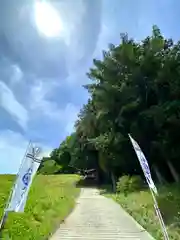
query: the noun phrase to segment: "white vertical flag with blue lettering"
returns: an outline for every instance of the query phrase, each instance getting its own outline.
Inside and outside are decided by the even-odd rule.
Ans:
[[[39,153],[39,149],[30,146],[30,150],[25,157],[25,158],[19,170],[19,172],[17,178],[11,197],[10,201],[7,207],[6,211],[23,212],[25,207],[28,195],[33,178],[35,175],[40,165],[41,161],[38,157],[37,159],[37,154]]]
[[[145,176],[147,182],[149,186],[153,191],[156,195],[158,193],[157,190],[157,189],[152,179],[151,174],[148,163],[145,157],[145,156],[142,151],[137,142],[132,138],[130,134],[129,133],[129,137],[130,139],[132,144],[138,158],[142,169]]]

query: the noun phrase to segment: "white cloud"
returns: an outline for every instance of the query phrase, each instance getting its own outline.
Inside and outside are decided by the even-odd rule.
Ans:
[[[101,27],[101,31],[99,35],[98,42],[97,40],[96,48],[93,55],[94,55],[95,59],[96,57],[101,58],[102,54],[102,50],[103,50],[107,49],[109,41],[112,35],[112,30],[107,25],[103,23]]]
[[[8,130],[3,130],[5,131],[0,132],[0,174],[5,173],[17,173],[22,160],[26,151],[29,141],[23,136],[19,133]],[[39,143],[34,143],[38,146],[40,146],[41,150],[40,157],[47,156],[51,152],[52,148],[48,146],[44,146],[43,144]]]
[[[90,38],[92,42],[96,41],[96,34],[94,30],[99,26],[97,22],[95,27],[92,21],[88,21],[88,25],[85,21],[84,23],[86,15],[88,15],[90,19],[95,13],[96,9],[93,10],[88,8],[89,4],[87,1],[81,0],[71,1],[73,0],[68,0],[64,1],[56,1],[54,4],[59,13],[62,20],[63,25],[63,29],[59,37],[64,41],[66,54],[65,52],[66,65],[67,69],[70,74],[73,74],[79,67],[78,63],[85,55],[87,51],[90,47],[88,43]],[[88,29],[91,33],[91,36],[81,34]],[[96,5],[93,2],[92,5]],[[91,26],[93,26],[92,28],[91,30]],[[87,58],[88,61],[88,55]]]
[[[71,134],[74,129],[74,124],[77,119],[77,116],[79,112],[79,109],[72,104],[70,103],[68,104],[67,104],[65,108],[62,112],[62,115],[66,124],[64,125],[66,125],[65,130],[67,134]]]
[[[4,82],[0,81],[0,106],[4,108],[22,128],[26,128],[28,119],[28,113],[26,109],[19,103],[11,89],[7,86]]]
[[[112,43],[116,45],[119,44],[119,35],[120,31],[119,30],[116,26],[111,23],[111,21],[107,21],[107,23],[106,23],[102,21],[101,28],[101,29],[96,46],[96,48],[93,54],[93,58],[103,59],[102,58],[102,51],[104,50],[108,50],[108,46],[111,42]]]
[[[18,65],[15,64],[11,66],[12,76],[10,78],[10,83],[13,84],[17,84],[18,83],[22,80],[23,76],[23,72],[22,71]]]
[[[67,48],[69,55],[72,51],[73,56],[77,57],[77,53],[76,49],[78,42],[77,30],[77,26],[81,26],[82,22],[83,15],[86,14],[86,10],[84,0],[76,0],[76,2],[71,0],[68,0],[57,3],[57,7],[59,12],[62,19],[63,25],[64,25],[62,33],[62,37],[68,47],[68,50]],[[79,47],[81,47],[82,46],[78,46],[78,54],[79,52]],[[76,38],[72,37],[76,35]],[[71,61],[71,56],[70,59]],[[73,42],[72,40],[73,38]]]
[[[72,103],[68,103],[63,106],[65,107],[59,107],[57,103],[53,101],[49,101],[47,98],[48,93],[53,92],[54,88],[56,88],[58,84],[52,83],[46,83],[39,80],[38,83],[31,88],[31,96],[30,109],[35,112],[34,113],[42,118],[42,115],[44,115],[50,119],[52,121],[57,121],[55,122],[62,125],[60,126],[65,126],[63,130],[64,130],[69,134],[73,129],[74,123],[77,118],[78,112],[79,112],[79,108]]]
[[[17,172],[23,157],[24,157],[25,152],[28,144],[28,141],[20,134],[9,130],[5,130],[1,132],[0,133],[0,174],[3,173],[15,173]]]
[[[39,142],[35,142],[33,143],[34,145],[35,146],[40,148],[39,158],[48,157],[49,157],[50,153],[52,152],[53,148],[45,145]]]
[[[47,97],[48,93],[53,92],[53,91],[57,86],[56,82],[46,82],[42,80],[38,80],[31,88],[30,97],[30,110],[35,111],[37,115],[38,114],[43,114],[47,116],[52,119],[55,119],[59,114],[59,110],[57,105],[56,102],[54,102],[47,100]]]
[[[43,147],[42,152],[40,152],[40,158],[45,157],[49,157],[51,152],[52,152],[52,148],[50,148],[44,149]]]

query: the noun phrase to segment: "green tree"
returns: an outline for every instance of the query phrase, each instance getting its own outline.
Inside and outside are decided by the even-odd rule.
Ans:
[[[62,166],[68,166],[70,163],[82,169],[95,167],[100,175],[100,179],[110,181],[114,184],[117,178],[124,174],[134,175],[135,174],[142,174],[142,171],[128,138],[128,132],[138,141],[148,159],[150,167],[153,173],[159,180],[164,179],[168,181],[179,180],[180,165],[178,160],[180,156],[179,144],[180,136],[180,42],[173,43],[172,39],[165,39],[161,34],[157,26],[153,26],[152,35],[137,43],[133,39],[129,39],[127,34],[121,34],[121,40],[120,44],[116,46],[110,43],[108,51],[103,51],[103,60],[94,59],[92,67],[87,75],[92,82],[84,86],[87,90],[89,94],[89,100],[82,108],[79,114],[78,119],[75,125],[75,131],[71,136],[61,143],[60,147],[52,152],[52,158]]]

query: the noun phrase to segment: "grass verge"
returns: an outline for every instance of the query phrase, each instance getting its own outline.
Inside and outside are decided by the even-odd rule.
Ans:
[[[142,226],[157,240],[162,240],[163,238],[160,226],[154,210],[152,197],[148,189],[140,192],[129,193],[126,197],[124,194],[115,194],[108,192],[103,192],[104,195],[112,198],[118,203]],[[159,188],[159,195],[158,200],[161,211],[166,224],[170,240],[180,240],[180,190],[179,185],[173,185],[165,186]]]
[[[47,239],[50,234],[54,232],[61,222],[68,214],[73,208],[75,203],[75,198],[78,196],[80,189],[76,188],[76,184],[75,183],[79,180],[79,176],[73,175],[39,175],[35,177],[35,178],[31,187],[26,207],[24,213],[10,213],[4,230],[2,239],[9,240],[23,239],[24,240],[34,240]],[[2,216],[4,207],[14,180],[14,176],[10,175],[0,175],[0,216]]]

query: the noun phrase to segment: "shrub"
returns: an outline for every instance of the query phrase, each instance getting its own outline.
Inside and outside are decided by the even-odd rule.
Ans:
[[[172,186],[172,190],[171,192],[170,187],[165,187],[163,188],[164,192],[159,194],[157,197],[157,200],[164,220],[166,224],[168,224],[172,221],[175,225],[177,222],[180,222],[180,201],[179,186],[176,186],[175,184],[173,185]]]
[[[139,176],[132,176],[130,179],[129,190],[132,192],[136,191],[141,190],[144,184],[142,178]]]
[[[128,191],[130,179],[130,176],[126,175],[123,175],[125,176],[120,177],[117,183],[116,191],[119,192],[121,192],[122,194],[122,192],[126,194]]]
[[[117,186],[116,191],[119,192],[124,193],[126,195],[127,193],[137,191],[141,189],[143,185],[143,182],[140,176],[133,176],[125,175],[121,177],[120,177],[117,183]]]

